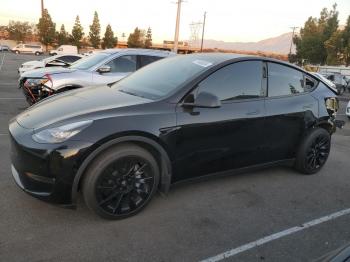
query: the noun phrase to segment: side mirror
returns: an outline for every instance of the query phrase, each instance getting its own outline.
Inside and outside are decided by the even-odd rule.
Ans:
[[[198,94],[193,103],[189,103],[185,102],[182,104],[184,107],[190,107],[209,108],[217,108],[221,107],[221,102],[217,96],[207,92],[202,92]]]
[[[105,73],[109,73],[111,71],[111,67],[107,65],[103,65],[105,66],[101,66],[101,67],[97,69],[97,72],[101,74]]]

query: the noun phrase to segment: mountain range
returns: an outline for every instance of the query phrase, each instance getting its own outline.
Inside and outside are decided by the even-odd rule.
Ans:
[[[204,40],[203,49],[222,49],[226,50],[255,51],[269,52],[283,54],[288,54],[289,52],[292,36],[292,32],[288,32],[290,33],[285,33],[276,37],[266,39],[256,42],[229,42],[206,39]],[[292,51],[294,51],[294,47],[293,45]]]

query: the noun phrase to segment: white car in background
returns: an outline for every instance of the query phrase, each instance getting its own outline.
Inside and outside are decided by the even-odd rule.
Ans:
[[[346,108],[346,114],[349,119],[350,119],[350,101],[349,101]]]
[[[43,54],[43,49],[41,45],[31,44],[18,44],[18,45],[12,48],[11,51],[17,54],[23,53],[30,54],[34,54],[38,56],[41,54]]]
[[[56,49],[49,52],[50,55],[54,55],[71,54],[78,54],[78,51],[77,46],[69,45],[61,45]]]
[[[61,55],[57,55],[45,58],[41,60],[31,61],[26,62],[21,65],[18,70],[18,73],[21,75],[25,72],[35,69],[44,68],[44,67],[61,66],[68,66],[75,62],[84,57],[83,55],[77,54],[65,54]]]

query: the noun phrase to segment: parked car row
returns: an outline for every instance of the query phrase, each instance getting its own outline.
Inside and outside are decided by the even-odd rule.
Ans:
[[[323,73],[323,76],[334,84],[340,95],[341,95],[346,91],[350,92],[350,79],[343,75],[339,73],[333,72],[335,73]],[[317,73],[320,75],[322,74]]]
[[[39,60],[29,61],[24,63],[19,67],[18,72],[20,76],[24,73],[32,70],[47,67],[67,67],[69,66],[80,59],[84,57],[83,55],[75,54],[65,54],[61,55],[56,55],[52,56]]]
[[[76,206],[77,195],[81,192],[88,207],[102,217],[110,219],[119,219],[135,215],[147,205],[158,189],[166,193],[172,184],[188,179],[275,165],[290,165],[303,174],[317,173],[326,162],[330,152],[331,136],[339,125],[335,118],[338,107],[337,92],[329,82],[290,64],[269,58],[216,53],[208,54],[176,55],[169,52],[134,49],[114,49],[100,52],[80,60],[66,68],[46,68],[29,71],[22,74],[19,83],[30,104],[37,103],[11,120],[9,127],[11,142],[12,174],[19,187],[36,198],[66,206]]]
[[[116,82],[142,67],[163,58],[174,55],[174,53],[166,51],[161,51],[145,49],[109,49],[82,59],[68,67],[63,68],[55,67],[32,70],[21,74],[19,81],[19,88],[21,88],[29,104],[33,104],[51,95],[74,89],[102,84],[110,84]]]

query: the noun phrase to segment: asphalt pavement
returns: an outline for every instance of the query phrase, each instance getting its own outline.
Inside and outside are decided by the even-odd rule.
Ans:
[[[11,175],[9,153],[8,120],[28,107],[21,92],[17,87],[17,68],[23,62],[39,58],[34,56],[5,53],[0,53],[0,65],[4,54],[5,58],[0,71],[0,261],[160,261],[209,261],[213,256],[220,255],[216,258],[228,256],[227,261],[311,261],[350,242],[350,124],[344,114],[346,101],[342,101],[338,118],[346,121],[346,126],[332,137],[332,148],[328,162],[319,174],[308,176],[302,175],[289,168],[270,168],[258,171],[184,184],[172,188],[167,196],[157,195],[141,213],[128,219],[117,221],[105,221],[89,211],[80,199],[77,210],[66,209],[48,204],[28,196],[15,185]],[[294,232],[290,229],[296,227],[301,229]]]

